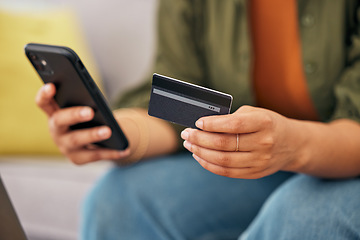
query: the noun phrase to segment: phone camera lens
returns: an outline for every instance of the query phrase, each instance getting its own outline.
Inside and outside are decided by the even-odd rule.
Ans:
[[[29,56],[31,60],[37,60],[37,56],[35,54],[31,53],[30,52]]]
[[[47,64],[46,60],[42,59],[44,60],[41,60],[41,64],[45,67]]]

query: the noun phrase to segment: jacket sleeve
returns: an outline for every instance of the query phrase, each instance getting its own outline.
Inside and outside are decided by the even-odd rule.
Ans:
[[[197,84],[202,84],[204,78],[200,58],[197,49],[194,32],[194,15],[191,0],[173,1],[165,0],[161,0],[159,4],[158,13],[157,36],[157,46],[155,63],[153,71],[157,73]],[[138,107],[147,109],[150,97],[152,74],[149,74],[149,77],[138,86],[131,90],[121,95],[119,99],[114,103],[114,108],[119,108]],[[174,129],[179,133],[184,129],[181,126],[173,124]],[[179,137],[179,143],[183,142]]]
[[[335,87],[335,93],[337,102],[336,105],[335,110],[330,120],[333,120],[342,118],[346,118],[354,120],[360,123],[360,26],[359,22],[360,12],[360,7],[354,5],[352,9],[356,9],[353,14],[349,14],[350,19],[348,24],[350,33],[348,38],[349,40],[349,46],[347,58],[347,66],[342,74],[338,83]]]

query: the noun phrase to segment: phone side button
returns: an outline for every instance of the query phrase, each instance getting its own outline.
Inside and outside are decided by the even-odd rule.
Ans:
[[[93,89],[96,89],[96,86],[94,82],[90,80],[89,83],[90,83],[90,87]]]
[[[83,71],[83,74],[87,80],[90,80],[91,78],[89,74],[85,71]]]
[[[96,89],[96,85],[92,79],[91,78],[89,74],[85,72],[86,73],[83,73],[85,77],[87,80],[87,81],[92,89]]]

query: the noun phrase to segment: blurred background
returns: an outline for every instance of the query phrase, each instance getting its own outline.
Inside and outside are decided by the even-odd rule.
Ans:
[[[119,94],[150,76],[155,50],[155,41],[157,0],[16,0],[0,0],[0,155],[0,172],[26,233],[31,240],[78,239],[79,215],[82,200],[93,183],[110,165],[106,162],[96,163],[81,167],[74,166],[61,156],[49,136],[46,117],[35,105],[34,98],[42,83],[26,58],[23,49],[25,44],[31,42],[69,46],[79,54],[91,74],[102,88],[104,94],[110,103],[116,99]]]

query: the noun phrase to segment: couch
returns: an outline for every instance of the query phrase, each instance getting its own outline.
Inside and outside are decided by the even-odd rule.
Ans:
[[[78,239],[79,233],[81,204],[84,198],[94,183],[112,164],[106,161],[89,164],[85,166],[75,166],[58,153],[30,152],[22,151],[22,145],[13,147],[19,151],[8,152],[0,150],[0,173],[27,235],[30,240],[67,240]],[[110,103],[115,99],[117,95],[141,81],[151,70],[154,54],[156,10],[157,0],[97,0],[91,1],[79,0],[75,1],[67,0],[3,0],[0,4],[0,10],[23,11],[27,11],[26,6],[31,6],[32,11],[37,8],[43,10],[45,6],[72,9],[78,20],[102,80],[103,91]],[[36,140],[37,135],[31,135],[30,139]],[[0,134],[0,142],[6,140]],[[6,80],[0,78],[0,82]]]

